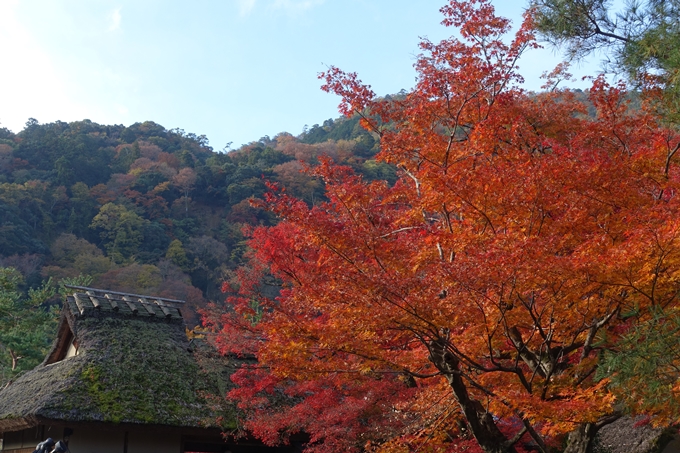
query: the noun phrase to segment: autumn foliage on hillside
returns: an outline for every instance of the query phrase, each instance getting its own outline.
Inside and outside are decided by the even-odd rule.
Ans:
[[[329,120],[298,137],[283,132],[273,138],[265,137],[229,152],[213,152],[205,137],[178,130],[168,130],[153,122],[136,123],[128,127],[99,125],[88,120],[70,123],[60,122],[41,124],[32,119],[19,134],[0,127],[0,266],[18,269],[29,287],[38,286],[43,278],[71,278],[83,274],[93,278],[93,284],[138,293],[164,291],[167,297],[185,298],[199,290],[207,298],[222,297],[219,288],[225,274],[239,262],[244,246],[240,228],[245,224],[267,224],[273,217],[250,206],[249,199],[262,196],[266,190],[265,178],[275,180],[298,196],[311,202],[323,196],[321,183],[299,172],[303,163],[314,164],[320,154],[330,155],[369,176],[377,175],[389,166],[376,164],[371,158],[375,153],[373,136],[367,131],[358,132],[358,118],[344,120]],[[191,284],[184,289],[167,287],[179,282]],[[337,138],[324,141],[324,134]],[[146,278],[133,278],[144,273]]]
[[[239,285],[226,286],[228,308],[209,314],[207,322],[220,332],[218,343],[223,353],[255,354],[259,364],[242,368],[233,378],[238,387],[229,394],[245,412],[244,428],[272,445],[302,431],[312,437],[308,447],[315,451],[464,451],[513,452],[528,448],[545,452],[569,433],[566,452],[587,451],[597,429],[617,418],[617,397],[599,368],[603,350],[615,350],[619,339],[658,308],[675,308],[680,284],[678,133],[664,128],[652,111],[627,108],[626,87],[595,79],[588,96],[596,115],[566,89],[536,94],[523,92],[515,64],[525,48],[534,45],[529,16],[510,42],[508,21],[496,16],[488,0],[452,1],[442,9],[445,25],[458,28],[461,37],[435,43],[421,42],[417,86],[402,99],[381,100],[353,74],[331,67],[324,75],[324,89],[342,96],[341,113],[363,115],[363,125],[381,136],[379,159],[400,168],[396,184],[366,180],[348,168],[324,159],[312,173],[325,182],[326,201],[313,206],[273,186],[265,205],[282,220],[278,225],[251,230],[249,266],[241,270]],[[669,409],[658,407],[650,409],[659,420],[676,421]],[[268,283],[280,286],[278,296],[266,290]]]
[[[83,284],[120,291],[186,300],[182,316],[191,328],[201,322],[196,312],[210,300],[222,299],[221,284],[241,262],[246,246],[241,230],[246,225],[271,225],[275,216],[252,206],[249,199],[261,197],[266,191],[265,179],[275,180],[295,195],[313,204],[323,197],[322,182],[299,172],[303,165],[313,165],[323,153],[356,169],[370,179],[387,177],[394,180],[394,167],[374,161],[377,135],[362,129],[357,117],[329,120],[313,126],[298,137],[285,133],[259,139],[234,150],[213,151],[206,137],[176,129],[169,130],[151,121],[129,125],[103,125],[88,121],[41,123],[32,118],[18,134],[0,126],[0,270],[19,282],[10,289],[0,287],[0,297],[9,300],[30,300],[29,291],[40,288],[49,281]],[[0,324],[0,387],[10,378],[39,364],[54,337],[56,323],[47,323],[52,331],[33,326],[33,333],[42,335],[40,341],[26,341],[25,334],[17,335],[13,326],[22,316],[9,310],[11,321]],[[45,305],[38,308],[47,315]]]

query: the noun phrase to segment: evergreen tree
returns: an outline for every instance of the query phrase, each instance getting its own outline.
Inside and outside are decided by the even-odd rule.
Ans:
[[[26,298],[19,289],[23,282],[21,274],[13,268],[0,268],[0,385],[24,370],[30,370],[42,361],[51,343],[56,325],[56,313],[45,306],[46,302],[57,292],[49,280],[37,289],[30,289]]]
[[[535,25],[545,40],[554,45],[563,48],[570,59],[580,59],[598,50],[604,52],[606,60],[605,69],[624,74],[631,80],[647,88],[654,87],[660,89],[663,95],[661,105],[668,119],[674,122],[680,120],[678,113],[680,88],[680,0],[648,0],[640,2],[628,2],[620,11],[613,11],[613,0],[532,0],[532,5],[535,9]]]

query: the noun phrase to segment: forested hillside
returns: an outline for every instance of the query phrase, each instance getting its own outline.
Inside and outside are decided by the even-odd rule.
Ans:
[[[45,317],[46,306],[58,307],[57,283],[68,283],[187,300],[184,316],[190,327],[200,324],[198,310],[210,301],[223,301],[222,283],[232,280],[247,248],[242,229],[247,226],[272,226],[275,220],[270,213],[252,206],[251,201],[267,192],[267,181],[279,184],[287,193],[314,205],[324,200],[323,183],[302,171],[305,166],[316,166],[319,156],[328,156],[338,163],[351,167],[368,181],[378,179],[395,182],[396,168],[373,159],[380,147],[376,136],[360,126],[358,117],[342,118],[307,127],[299,137],[284,133],[254,141],[235,150],[214,151],[206,138],[178,129],[169,130],[151,121],[130,125],[100,125],[87,120],[70,123],[60,122],[41,124],[32,118],[19,134],[0,127],[0,320],[6,328],[0,331],[0,382],[39,363],[52,340],[55,314]],[[28,291],[40,289],[32,297]]]
[[[272,215],[251,206],[250,199],[264,195],[267,181],[278,183],[290,193],[313,204],[323,196],[322,183],[300,172],[304,164],[314,164],[324,154],[355,168],[369,178],[395,179],[394,169],[371,159],[378,147],[375,138],[359,126],[358,119],[340,119],[311,127],[298,138],[286,133],[260,139],[230,152],[214,152],[206,138],[178,129],[168,130],[152,121],[130,125],[100,125],[87,120],[71,123],[59,122],[43,124],[31,119],[19,134],[0,128],[0,268],[14,268],[2,289],[9,311],[16,311],[16,304],[29,289],[39,287],[51,276],[53,283],[77,277],[95,287],[188,300],[185,315],[191,327],[199,322],[195,311],[210,300],[222,300],[221,285],[239,264],[245,249],[242,232],[245,225],[271,225]],[[32,368],[41,357],[39,353],[18,361],[18,370]],[[2,343],[2,366],[9,367],[12,348]],[[51,334],[42,339],[47,348]]]

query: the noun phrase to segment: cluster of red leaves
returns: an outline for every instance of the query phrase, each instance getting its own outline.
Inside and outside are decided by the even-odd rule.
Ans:
[[[243,428],[268,444],[276,445],[296,434],[307,433],[306,441],[311,451],[358,451],[368,442],[380,443],[399,432],[403,427],[406,417],[392,412],[391,405],[395,399],[408,399],[410,392],[399,381],[388,377],[381,379],[346,379],[340,386],[337,378],[325,376],[315,380],[297,381],[275,378],[267,370],[255,366],[243,368],[233,375],[232,379],[239,387],[229,393],[229,397],[239,402],[239,408],[248,414]]]

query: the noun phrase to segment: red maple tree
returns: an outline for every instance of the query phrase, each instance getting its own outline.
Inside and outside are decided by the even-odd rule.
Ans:
[[[246,413],[245,428],[272,445],[300,431],[310,435],[309,448],[325,451],[415,451],[426,445],[432,451],[463,451],[473,443],[484,452],[513,452],[528,448],[547,452],[551,444],[570,431],[567,452],[586,452],[598,428],[618,417],[607,379],[595,379],[601,351],[614,345],[631,321],[630,312],[642,317],[650,308],[674,306],[680,285],[679,220],[677,193],[680,174],[676,158],[680,135],[662,127],[651,111],[629,109],[624,85],[611,86],[598,77],[589,93],[595,115],[567,89],[536,94],[523,91],[515,65],[523,50],[534,44],[529,15],[508,45],[503,40],[510,26],[486,0],[452,1],[442,9],[445,25],[459,28],[460,36],[437,43],[421,42],[417,86],[401,99],[381,100],[355,76],[331,67],[323,76],[326,90],[342,96],[341,113],[362,115],[364,126],[380,135],[381,151],[377,158],[400,168],[400,179],[392,186],[380,181],[369,182],[326,159],[312,172],[325,181],[327,201],[312,207],[275,189],[263,204],[281,218],[279,225],[251,230],[249,267],[243,270],[224,311],[207,316],[206,322],[219,331],[218,343],[222,353],[255,354],[258,366],[244,367],[232,377],[238,388],[230,393]],[[270,277],[281,288],[276,296],[268,295],[262,282]]]

